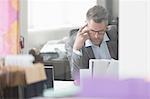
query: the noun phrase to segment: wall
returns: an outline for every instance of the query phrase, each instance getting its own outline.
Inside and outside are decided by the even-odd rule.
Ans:
[[[143,0],[134,1],[126,0],[121,0],[120,3],[120,12],[119,33],[120,33],[119,38],[119,50],[120,64],[120,69],[119,71],[122,78],[145,78],[147,75],[147,67],[150,67],[150,66],[148,63],[149,59],[148,61],[149,55],[148,57],[149,52],[148,48],[149,34],[147,30],[148,30],[148,24],[146,23],[150,23],[146,20],[148,20],[147,13],[147,2]]]
[[[28,49],[28,37],[27,24],[27,15],[28,17],[27,10],[27,4],[28,0],[20,0],[20,4],[19,2],[20,6],[19,10],[20,8],[19,19],[20,17],[19,22],[19,26],[20,24],[19,31],[20,35],[24,37],[24,47],[21,52],[23,53],[27,53]]]

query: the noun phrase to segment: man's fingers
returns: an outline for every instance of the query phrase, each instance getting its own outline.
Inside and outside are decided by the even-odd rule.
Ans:
[[[85,25],[79,29],[79,32],[83,32],[82,31],[87,25],[88,24]]]
[[[82,32],[78,35],[88,35],[89,30],[88,32],[88,30],[84,30],[84,32]]]
[[[81,34],[82,38],[84,38],[84,40],[89,39],[89,37],[88,33],[83,33],[85,34]]]
[[[89,31],[87,27],[85,25],[83,29],[82,27],[82,31],[80,31],[78,35],[84,35],[85,33],[89,33]]]

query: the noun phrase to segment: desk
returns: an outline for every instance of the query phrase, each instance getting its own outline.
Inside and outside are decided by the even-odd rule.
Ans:
[[[66,99],[66,97],[69,98],[73,96],[79,91],[79,87],[78,87],[74,85],[73,81],[54,81],[54,89],[46,89],[44,92],[43,97],[35,97],[30,99],[53,99],[57,97],[58,98]]]
[[[44,95],[43,97],[35,98],[32,99],[36,99],[73,99],[150,99],[150,83],[146,82],[142,79],[130,79],[126,80],[104,79],[94,79],[94,83],[93,80],[85,80],[83,87],[82,85],[83,90],[81,90],[81,88],[74,85],[72,81],[55,81],[54,84],[54,89],[52,90],[45,90]],[[80,94],[80,95],[78,94],[79,92]]]
[[[80,88],[79,87],[74,85],[73,81],[54,81],[54,89],[51,89],[45,90],[44,95],[43,97],[34,97],[30,99],[105,99],[107,98],[103,98],[97,97],[96,98],[90,97],[92,98],[88,97],[79,97],[75,95],[80,91]]]
[[[79,87],[74,85],[73,81],[54,81],[54,89],[49,89],[44,91],[44,96],[47,97],[67,97],[74,96],[79,92],[80,88]]]

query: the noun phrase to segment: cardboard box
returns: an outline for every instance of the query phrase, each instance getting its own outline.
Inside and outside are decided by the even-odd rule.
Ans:
[[[25,74],[26,84],[29,84],[37,82],[44,80],[46,80],[46,76],[44,66],[45,65],[41,64],[37,63],[39,64],[34,64],[34,65],[30,67],[24,68],[25,70]]]
[[[12,87],[17,86],[30,84],[42,81],[42,80],[46,80],[46,76],[44,68],[44,65],[39,63],[38,64],[34,64],[33,66],[22,67],[18,66],[5,66],[0,68],[0,86]]]

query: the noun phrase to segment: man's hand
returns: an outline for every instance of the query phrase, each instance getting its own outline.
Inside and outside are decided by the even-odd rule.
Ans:
[[[87,27],[87,25],[83,26],[78,32],[74,43],[73,49],[77,50],[81,49],[84,44],[84,42],[88,39],[89,39],[88,31],[89,31]]]

